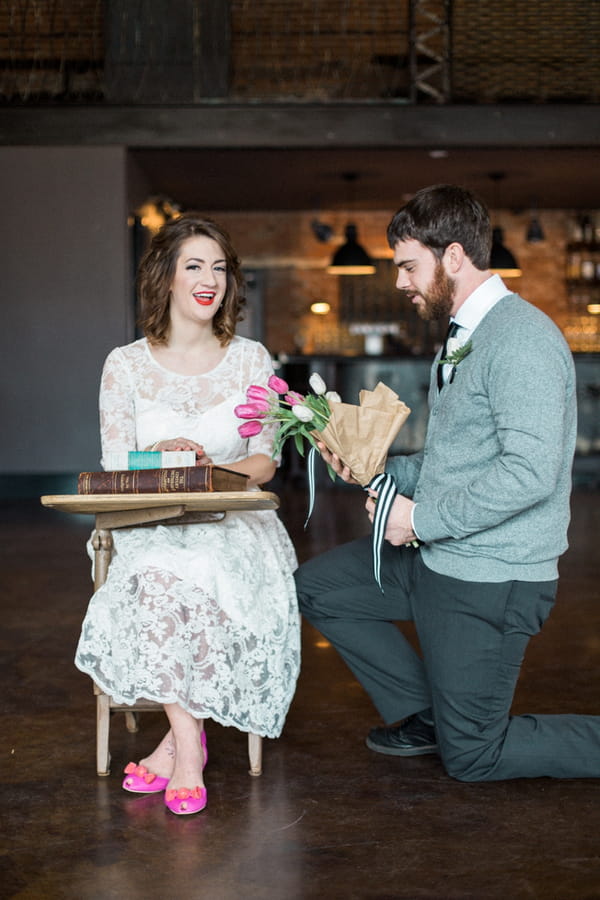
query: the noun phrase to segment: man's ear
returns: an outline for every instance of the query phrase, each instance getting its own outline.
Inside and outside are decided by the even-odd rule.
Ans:
[[[449,275],[453,275],[457,274],[465,262],[466,256],[463,246],[457,242],[451,242],[446,248],[444,252],[443,261],[446,267],[446,270]]]

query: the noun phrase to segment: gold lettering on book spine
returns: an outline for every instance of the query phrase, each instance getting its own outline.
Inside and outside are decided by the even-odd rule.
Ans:
[[[184,474],[176,469],[163,469],[159,471],[158,478],[158,492],[173,492],[185,490],[185,481]]]
[[[138,491],[137,477],[129,477],[137,475],[137,472],[119,471],[114,474],[114,484],[113,491],[116,493],[137,493]]]

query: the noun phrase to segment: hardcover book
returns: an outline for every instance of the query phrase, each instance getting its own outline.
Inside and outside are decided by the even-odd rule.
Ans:
[[[248,476],[216,465],[160,468],[152,469],[105,471],[80,473],[78,479],[78,494],[162,493],[191,492],[235,492],[247,490]]]
[[[119,470],[150,469],[172,467],[195,466],[196,462],[196,456],[195,451],[108,451],[103,454],[103,465],[107,471]]]

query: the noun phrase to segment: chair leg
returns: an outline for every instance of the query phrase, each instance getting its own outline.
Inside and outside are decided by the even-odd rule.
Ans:
[[[249,733],[248,736],[248,750],[250,765],[249,773],[253,776],[260,776],[262,773],[262,737],[258,735]]]
[[[138,714],[135,712],[125,711],[125,719],[127,731],[131,733],[136,733],[139,729],[139,721]]]
[[[98,693],[96,699],[97,725],[96,744],[97,774],[100,776],[108,776],[110,772],[109,738],[110,718],[110,700],[109,696],[103,693]]]

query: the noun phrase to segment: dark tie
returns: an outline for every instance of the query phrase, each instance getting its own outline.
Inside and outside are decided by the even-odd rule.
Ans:
[[[445,359],[447,352],[447,346],[448,340],[456,335],[460,327],[456,322],[450,322],[445,338],[441,353],[440,359]],[[437,372],[437,379],[438,389],[441,390],[444,384],[443,375],[443,365],[439,364]]]

